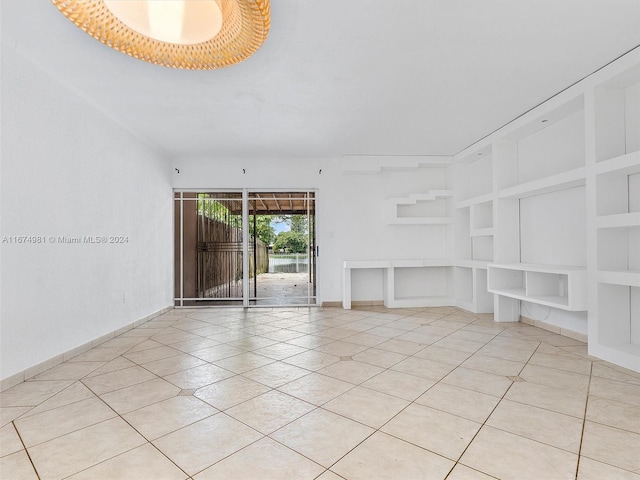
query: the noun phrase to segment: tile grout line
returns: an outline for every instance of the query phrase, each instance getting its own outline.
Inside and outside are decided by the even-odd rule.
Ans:
[[[20,441],[32,467],[38,479],[39,480],[41,480],[41,477],[34,463],[28,450],[16,425],[15,424],[15,420],[12,420],[11,423]]]
[[[505,398],[505,397],[515,382],[511,380],[511,383],[505,391],[489,414],[482,423],[480,427],[476,433],[468,443],[456,461],[454,466],[460,463],[460,460],[464,455],[473,442],[479,434],[483,427],[485,427],[488,420],[498,407]],[[531,354],[528,359],[524,364],[518,375],[519,376],[526,367],[533,356],[536,353],[542,342],[538,342],[538,346],[536,348]],[[460,464],[470,468],[475,469],[464,464]]]
[[[367,440],[377,433],[382,433],[380,434],[388,435],[401,441],[407,443],[416,447],[434,454],[447,460],[452,461],[451,459],[445,456],[431,450],[425,448],[403,439],[399,438],[392,434],[382,431],[381,429],[399,415],[412,405],[414,405],[416,399],[423,395],[431,389],[440,383],[442,379],[440,379],[433,385],[426,389],[413,400],[411,400],[409,404],[404,407],[379,427],[374,429],[372,433],[366,437],[351,449],[344,454],[329,467],[329,469],[336,465],[339,462]],[[363,423],[340,414],[337,414],[349,420],[354,421],[370,428],[372,427]],[[407,356],[412,357],[417,353],[427,348],[434,343],[426,346],[422,349],[412,355]],[[372,378],[385,372],[391,369],[391,366],[373,377]],[[452,470],[458,462],[454,460],[454,463],[451,470]],[[453,371],[461,365],[459,365],[450,370]],[[460,329],[458,329],[450,333],[454,333]],[[423,378],[424,377],[415,376],[419,378]],[[446,475],[448,476],[451,471]],[[367,388],[366,386],[362,388]],[[395,398],[400,398],[399,396]],[[330,413],[335,413],[334,411]],[[419,328],[419,326],[415,328]],[[396,395],[390,395],[395,396]],[[465,327],[460,327],[463,328]],[[445,338],[447,337],[442,337]],[[399,372],[402,373],[404,372]],[[360,386],[362,385],[357,385]],[[402,399],[405,400],[407,399]]]
[[[591,366],[589,376],[589,381],[587,391],[587,395],[585,401],[584,413],[581,432],[579,450],[578,448],[577,461],[575,475],[575,479],[577,480],[579,475],[580,461],[581,457],[581,453],[584,440],[584,434],[587,418],[587,414],[589,402],[590,390],[593,371],[593,362],[591,362]]]

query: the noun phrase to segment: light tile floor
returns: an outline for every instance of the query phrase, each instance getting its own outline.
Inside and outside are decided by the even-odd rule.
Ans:
[[[640,375],[588,356],[584,343],[524,324],[496,324],[490,315],[475,315],[453,308],[390,310],[375,307],[350,310],[331,308],[173,310],[0,394],[0,476],[3,480],[40,479],[260,480],[489,479],[640,479]]]

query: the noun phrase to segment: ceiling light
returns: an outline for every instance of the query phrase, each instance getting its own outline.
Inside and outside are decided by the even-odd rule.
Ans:
[[[266,39],[270,25],[270,0],[52,0],[53,4],[70,20],[80,28],[109,47],[145,61],[169,67],[188,69],[212,69],[225,67],[242,61],[259,49]]]

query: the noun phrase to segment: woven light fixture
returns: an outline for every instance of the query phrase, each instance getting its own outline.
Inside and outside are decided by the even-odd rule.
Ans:
[[[270,26],[270,0],[52,0],[53,4],[72,22],[87,33],[111,48],[148,62],[168,67],[199,70],[222,68],[243,61],[259,49],[266,39]]]

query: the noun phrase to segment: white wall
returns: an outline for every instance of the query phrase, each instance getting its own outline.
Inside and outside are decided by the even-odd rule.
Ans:
[[[23,58],[9,46],[2,44],[2,115],[1,236],[43,236],[46,243],[34,244],[2,243],[1,282],[0,378],[6,378],[158,311],[172,304],[172,200],[169,165],[167,160]],[[127,236],[128,244],[60,244],[50,242],[50,236]]]
[[[445,168],[420,168],[407,171],[383,171],[378,174],[342,174],[339,159],[238,159],[184,158],[173,161],[173,187],[177,189],[290,189],[294,191],[302,189],[317,189],[317,207],[318,243],[320,250],[318,261],[318,302],[342,301],[342,261],[347,260],[432,258],[447,258],[447,228],[443,226],[403,225],[387,225],[385,218],[385,200],[390,197],[403,196],[432,189],[442,189],[446,187]],[[359,271],[353,286],[353,300],[382,300],[382,276],[380,271]]]

